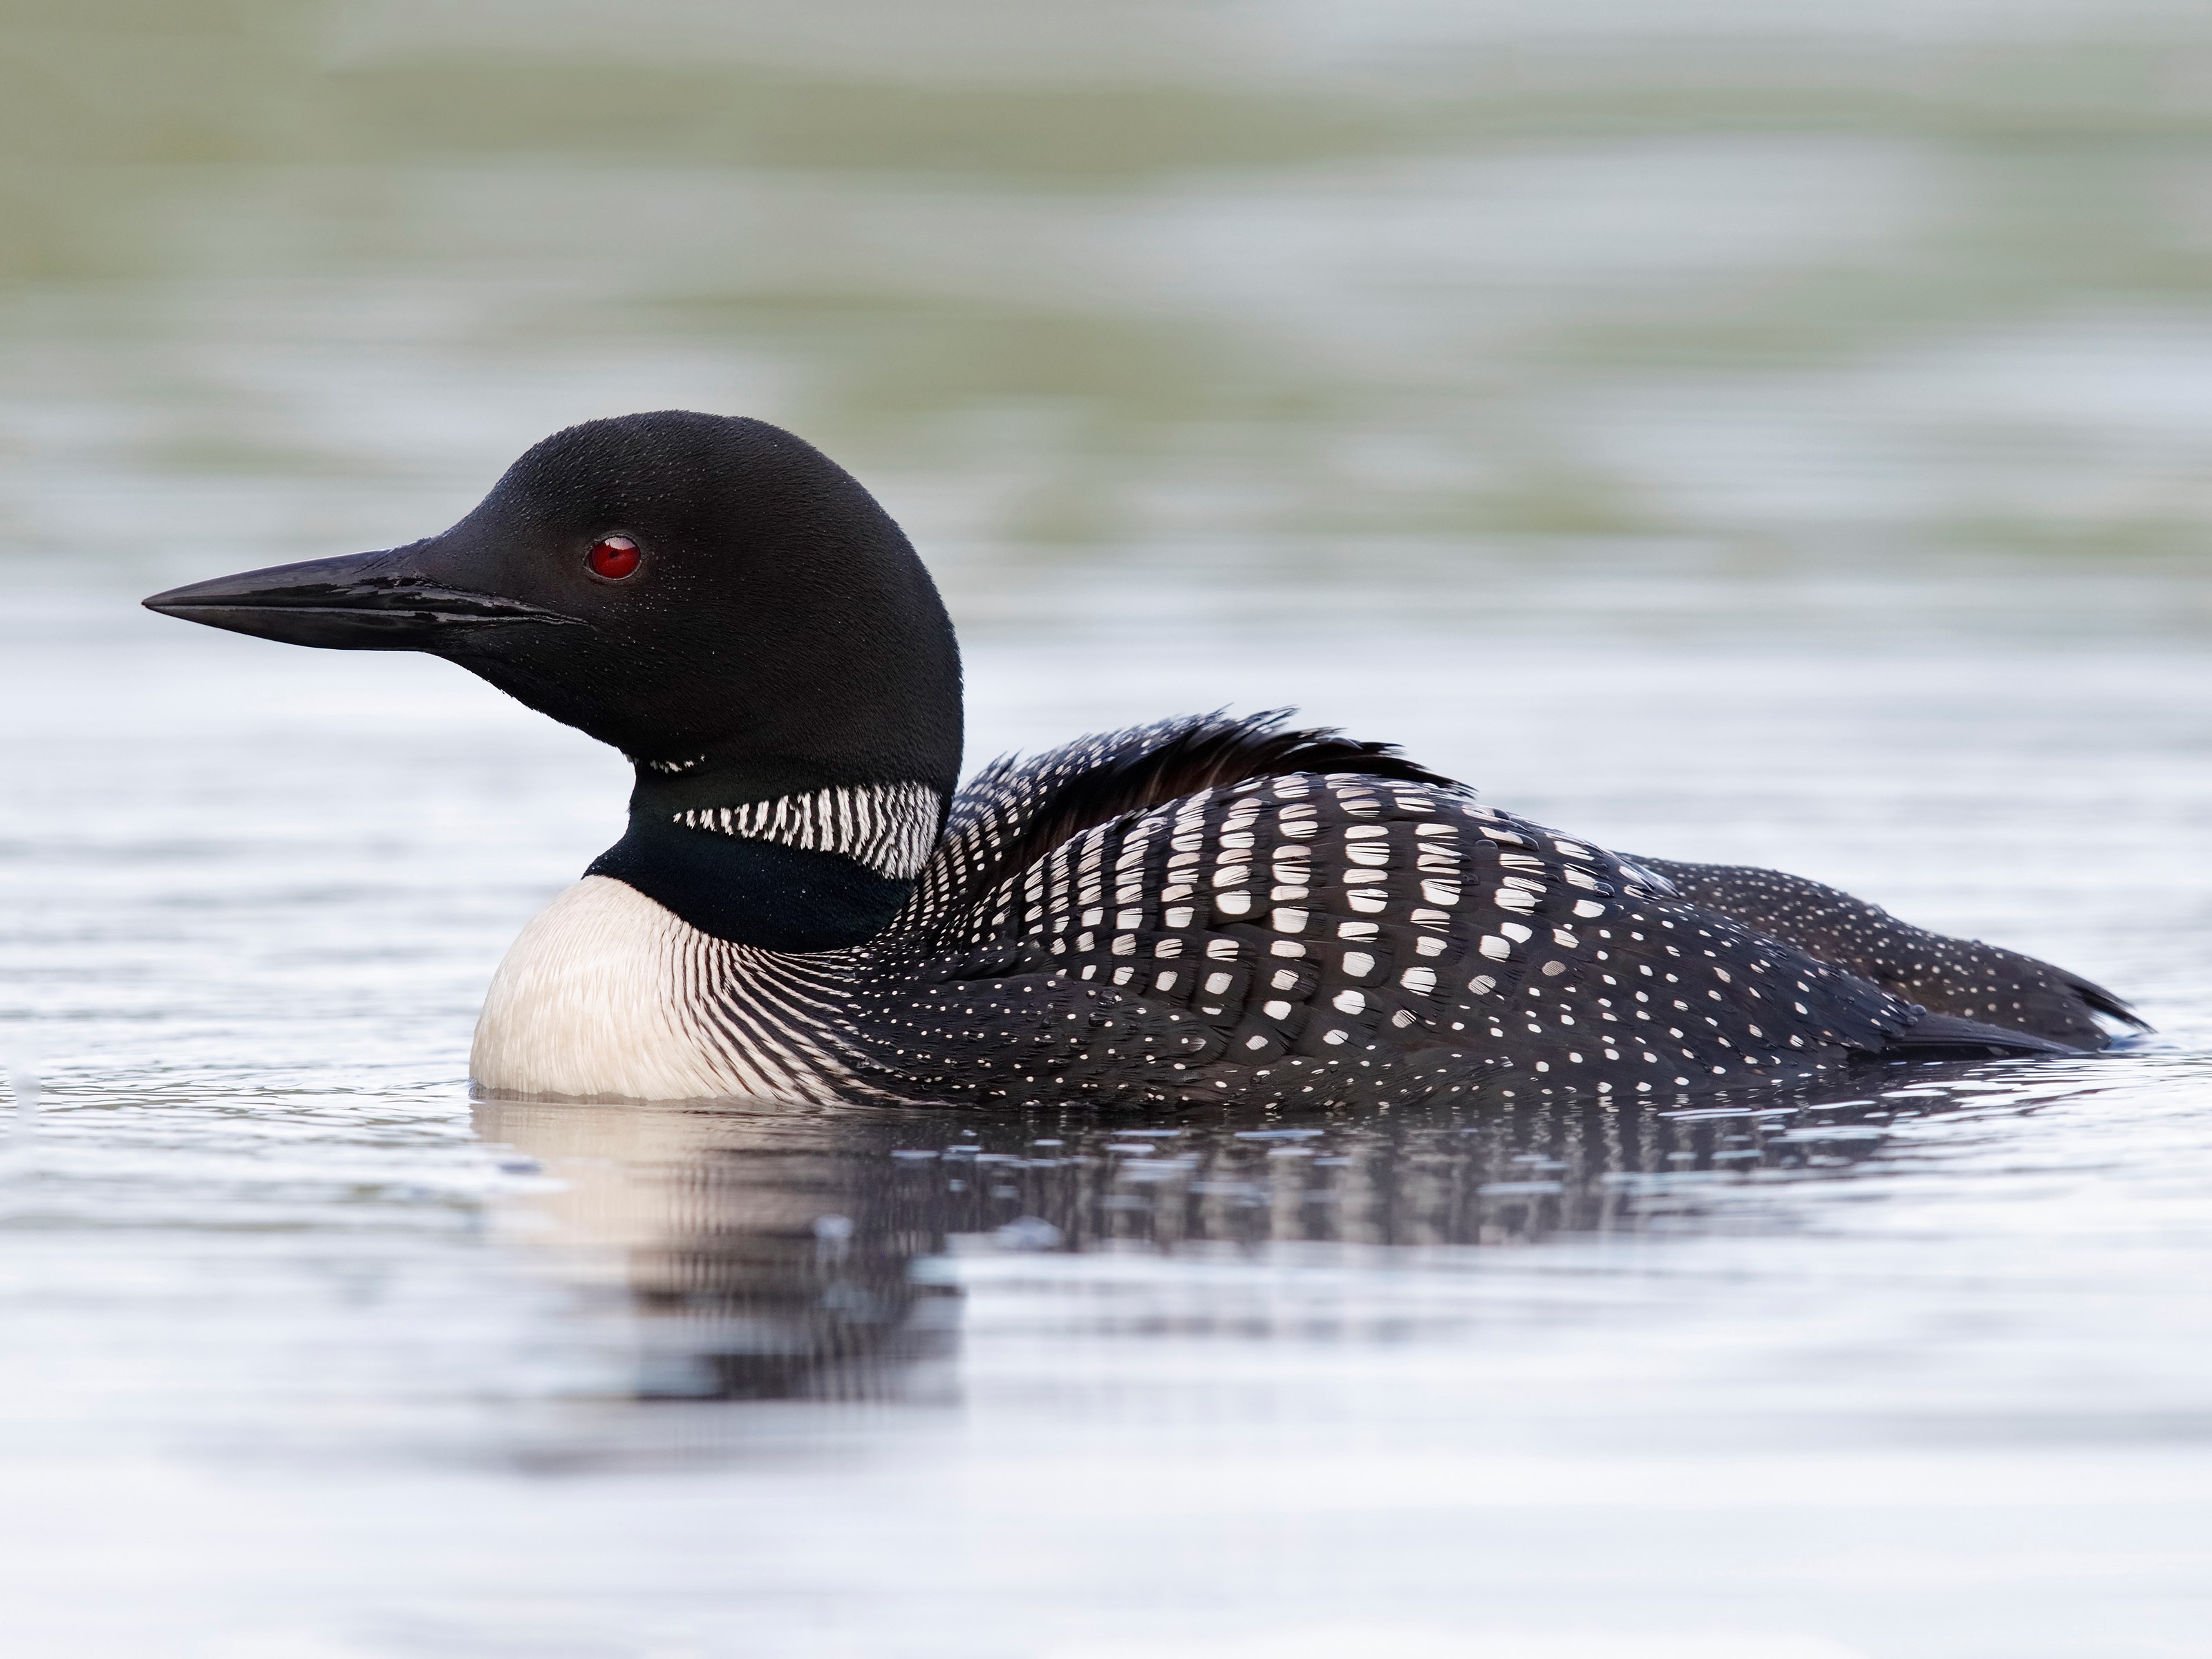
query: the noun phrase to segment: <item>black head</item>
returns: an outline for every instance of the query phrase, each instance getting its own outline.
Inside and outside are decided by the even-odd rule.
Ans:
[[[145,601],[155,611],[264,637],[333,648],[420,650],[451,659],[535,708],[647,762],[757,760],[794,773],[791,787],[894,780],[952,785],[961,748],[957,649],[936,589],[902,532],[857,481],[808,443],[758,420],[665,410],[586,422],[548,437],[520,459],[474,510],[445,533],[392,550],[265,569],[172,590]]]
[[[522,455],[476,508],[442,535],[389,550],[263,569],[175,589],[144,601],[156,611],[274,640],[332,648],[419,650],[450,659],[533,708],[621,749],[639,763],[638,811],[662,827],[676,814],[850,785],[921,783],[949,799],[958,773],[962,741],[957,645],[934,585],[899,528],[855,479],[807,443],[764,422],[665,410],[592,422],[556,434]]]

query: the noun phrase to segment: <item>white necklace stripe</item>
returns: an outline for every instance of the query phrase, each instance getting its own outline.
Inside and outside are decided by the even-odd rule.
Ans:
[[[884,875],[899,879],[909,879],[921,872],[937,841],[943,799],[936,791],[917,782],[829,789],[731,807],[691,809],[674,815],[672,821],[686,827],[847,856]]]

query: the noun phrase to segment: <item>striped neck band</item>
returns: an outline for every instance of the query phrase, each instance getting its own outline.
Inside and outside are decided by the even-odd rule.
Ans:
[[[943,804],[938,791],[912,782],[828,789],[730,807],[690,809],[673,815],[673,823],[690,828],[846,856],[889,878],[910,880],[923,869],[937,839]]]

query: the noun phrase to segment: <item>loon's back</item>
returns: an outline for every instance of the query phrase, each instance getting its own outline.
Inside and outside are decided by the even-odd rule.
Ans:
[[[1389,1101],[1448,1093],[1674,1092],[1808,1078],[1874,1054],[2048,1051],[2034,1035],[1935,1016],[1847,969],[1674,892],[1644,866],[1498,811],[1375,746],[1220,720],[1178,722],[1085,743],[1026,767],[994,769],[967,791],[908,911],[870,947],[853,986],[857,1073],[897,1094],[961,1097]],[[1184,794],[1168,793],[1195,775],[1218,778]]]

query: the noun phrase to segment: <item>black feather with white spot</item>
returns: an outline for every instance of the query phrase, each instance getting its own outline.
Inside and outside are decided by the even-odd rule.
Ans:
[[[1923,1010],[1852,973],[1674,894],[1644,866],[1477,803],[1471,793],[1370,747],[1362,757],[1388,772],[1260,769],[1263,753],[1295,766],[1298,745],[1334,742],[1329,733],[1282,734],[1273,720],[1180,721],[1077,744],[1026,766],[996,768],[963,793],[913,901],[886,933],[860,951],[852,1025],[866,1074],[896,1092],[958,1097],[1390,1101],[1479,1091],[1664,1093],[1807,1079],[1907,1043]],[[1045,847],[1029,832],[1099,777],[1201,738],[1213,774],[1241,742],[1252,747],[1256,774],[1163,799],[1140,799]],[[2041,1050],[2037,1040],[1951,1021],[1916,1047]],[[1154,769],[1153,793],[1176,786],[1172,768]]]

